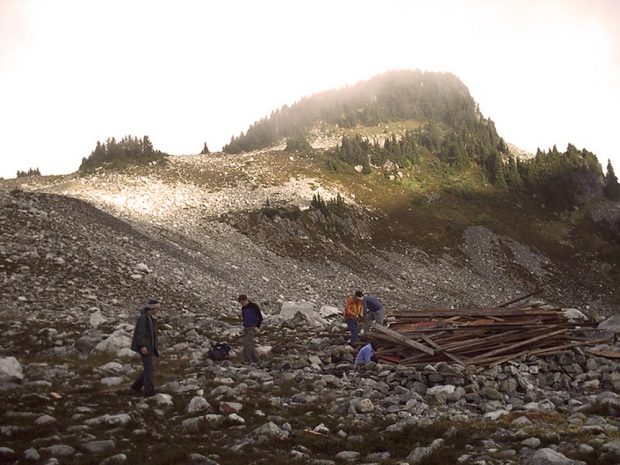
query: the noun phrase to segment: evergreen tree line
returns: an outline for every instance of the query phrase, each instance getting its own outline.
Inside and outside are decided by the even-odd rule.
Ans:
[[[350,136],[343,136],[341,142],[333,152],[334,156],[346,163],[353,165],[362,165],[364,173],[370,173],[371,165],[380,166],[389,160],[402,166],[418,163],[423,153],[432,153],[437,155],[439,159],[452,166],[464,168],[475,162],[484,167],[490,179],[495,179],[501,164],[502,154],[508,151],[504,142],[496,133],[492,121],[481,119],[478,123],[473,125],[470,133],[464,128],[446,131],[434,123],[428,123],[422,127],[414,130],[408,130],[399,138],[394,134],[387,137],[383,145],[375,139],[372,141],[357,134]]]
[[[281,139],[296,136],[304,133],[319,121],[345,128],[351,128],[357,125],[372,126],[393,121],[408,120],[433,121],[455,129],[470,133],[478,131],[479,127],[484,126],[492,139],[499,139],[492,123],[482,117],[478,108],[465,85],[455,76],[449,73],[436,73],[406,70],[390,72],[346,88],[328,91],[304,98],[290,107],[286,105],[250,126],[246,132],[231,138],[231,142],[223,147],[225,153],[237,153],[265,148]]]
[[[79,172],[89,172],[100,166],[108,166],[114,168],[121,168],[129,164],[144,164],[154,161],[162,160],[168,155],[154,148],[148,136],[141,138],[130,136],[126,136],[119,141],[114,138],[110,138],[103,143],[97,141],[96,146],[88,158],[84,157],[79,168]]]
[[[578,204],[583,200],[599,193],[603,175],[601,166],[594,154],[585,149],[579,151],[573,144],[568,144],[566,152],[561,153],[556,146],[546,152],[538,149],[535,158],[527,160],[517,160],[510,158],[509,163],[501,164],[495,184],[501,187],[520,189],[538,195],[545,204],[557,208],[566,208]]]
[[[286,143],[287,142],[285,150],[289,152],[308,152],[312,150],[312,148],[306,137],[302,134],[297,134],[293,136],[286,139]]]
[[[422,128],[408,131],[399,139],[393,134],[386,139],[383,145],[376,141],[363,138],[358,134],[343,137],[340,144],[333,151],[334,157],[350,165],[362,165],[364,174],[371,173],[371,165],[380,166],[389,160],[401,166],[418,163],[423,153],[434,154],[443,162],[456,168],[467,168],[473,163],[480,166],[488,179],[495,187],[537,194],[545,204],[555,208],[566,208],[596,194],[603,179],[603,192],[611,200],[620,200],[620,186],[610,161],[607,166],[607,174],[603,176],[601,165],[594,154],[586,150],[579,150],[570,143],[562,154],[555,146],[547,151],[538,150],[535,157],[526,161],[503,155],[508,150],[502,139],[494,137],[494,132],[485,130],[491,126],[480,125],[470,135],[464,131],[450,132],[444,135],[436,125],[430,123]],[[337,170],[338,164],[327,164]]]
[[[338,193],[336,197],[327,201],[324,200],[319,193],[314,194],[310,204],[311,208],[313,208],[321,212],[325,216],[332,214],[339,216],[343,216],[346,212],[347,207],[345,202],[341,195]]]
[[[616,201],[620,201],[620,185],[616,176],[612,165],[610,160],[608,160],[607,168],[606,172],[604,190],[604,194],[610,199]]]
[[[18,170],[16,174],[17,178],[33,176],[41,176],[41,174],[39,168],[29,168],[28,171],[22,171]]]

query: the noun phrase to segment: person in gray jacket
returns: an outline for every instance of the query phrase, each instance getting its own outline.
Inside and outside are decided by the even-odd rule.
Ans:
[[[154,299],[149,299],[148,303],[141,311],[137,320],[132,340],[131,349],[140,354],[143,365],[143,369],[141,373],[131,385],[132,390],[139,393],[144,387],[144,395],[148,397],[155,394],[154,377],[155,372],[154,367],[154,357],[159,357],[157,333],[157,321],[155,317],[159,311],[160,305],[158,300]]]
[[[365,293],[358,289],[355,293],[355,298],[362,302],[363,307],[364,327],[364,333],[367,334],[370,328],[370,324],[373,320],[377,324],[384,325],[385,315],[385,309],[383,304],[380,300],[373,296]]]

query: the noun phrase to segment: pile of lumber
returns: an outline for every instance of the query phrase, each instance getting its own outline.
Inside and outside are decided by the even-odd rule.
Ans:
[[[462,365],[493,366],[524,356],[546,356],[560,354],[581,346],[591,346],[609,341],[609,337],[595,337],[594,322],[576,322],[568,320],[560,308],[520,307],[498,308],[441,309],[416,312],[394,312],[395,321],[387,327],[375,324],[366,338],[377,341],[379,348],[377,355],[382,361],[414,366],[443,361]]]

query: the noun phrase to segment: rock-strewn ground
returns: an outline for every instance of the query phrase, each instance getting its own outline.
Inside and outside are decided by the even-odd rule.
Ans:
[[[547,359],[518,360],[492,369],[465,369],[443,363],[416,369],[373,364],[357,372],[351,367],[355,350],[348,346],[338,309],[347,293],[360,286],[381,297],[390,309],[412,309],[432,306],[493,305],[522,294],[555,272],[547,258],[512,240],[497,236],[484,227],[470,228],[462,239],[462,257],[433,256],[404,244],[401,250],[364,249],[363,264],[351,259],[355,251],[339,249],[326,236],[320,248],[308,237],[309,260],[281,253],[273,244],[304,232],[281,216],[282,228],[262,240],[226,217],[251,218],[252,211],[281,196],[304,208],[318,189],[328,198],[340,189],[307,177],[269,184],[249,155],[202,163],[202,158],[172,159],[172,170],[204,170],[207,177],[210,163],[230,163],[228,171],[212,168],[219,174],[211,192],[185,182],[157,181],[157,172],[141,177],[118,174],[86,178],[74,176],[26,181],[21,192],[9,190],[17,183],[6,182],[0,192],[0,383],[4,408],[0,417],[0,463],[82,464],[263,463],[432,463],[527,464],[566,463],[611,464],[620,462],[618,362],[579,351]],[[162,299],[162,356],[157,371],[162,394],[146,400],[125,393],[139,365],[127,348],[137,310],[150,295]],[[214,363],[205,358],[210,342],[225,340],[237,349],[239,326],[235,297],[247,292],[268,314],[259,342],[264,353],[260,366],[242,366],[235,354],[230,362]],[[317,310],[337,313],[314,325],[302,318],[284,319],[277,315],[283,301],[308,302]],[[315,251],[339,252],[323,256]]]

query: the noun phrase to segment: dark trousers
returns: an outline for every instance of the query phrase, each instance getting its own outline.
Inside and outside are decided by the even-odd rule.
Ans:
[[[258,362],[258,357],[255,346],[255,333],[254,328],[247,328],[243,327],[243,356],[246,363]]]
[[[345,321],[349,330],[350,330],[351,336],[351,342],[352,344],[358,341],[358,325],[356,320],[351,320],[347,319]]]
[[[130,387],[136,391],[140,391],[144,387],[145,394],[150,394],[154,392],[154,372],[155,374],[154,365],[154,358],[152,354],[146,355],[141,355],[143,365],[143,369],[139,376],[136,379]]]

